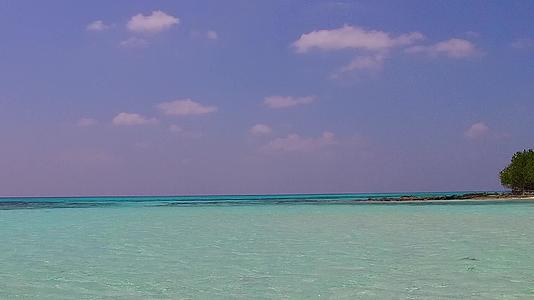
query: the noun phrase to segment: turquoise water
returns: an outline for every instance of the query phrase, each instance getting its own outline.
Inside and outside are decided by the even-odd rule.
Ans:
[[[467,192],[439,192],[435,193],[427,192],[425,193],[413,193],[409,194],[401,193],[345,194],[305,194],[273,195],[222,195],[200,196],[145,196],[101,197],[45,197],[41,198],[35,197],[23,198],[25,197],[0,198],[0,209],[62,208],[116,206],[189,206],[212,205],[224,206],[235,205],[259,205],[288,204],[292,205],[297,204],[344,204],[356,202],[364,200],[375,200],[386,197],[391,198],[395,198],[407,195],[414,196],[438,196],[461,195]]]
[[[151,197],[117,198],[42,198],[0,199],[0,299],[467,299],[533,299],[534,293],[534,202],[464,202],[424,204],[357,204],[357,199],[366,199],[369,195],[287,195],[281,196]]]

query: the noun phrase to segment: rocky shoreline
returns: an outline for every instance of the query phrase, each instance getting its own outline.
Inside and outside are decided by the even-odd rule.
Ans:
[[[487,193],[469,193],[453,195],[437,196],[426,196],[422,197],[418,196],[385,197],[381,198],[368,198],[367,201],[370,202],[393,202],[416,201],[437,201],[460,200],[501,200],[512,199],[516,200],[525,199],[530,199],[534,200],[534,193],[522,194],[515,194],[508,192],[497,192],[491,193]]]

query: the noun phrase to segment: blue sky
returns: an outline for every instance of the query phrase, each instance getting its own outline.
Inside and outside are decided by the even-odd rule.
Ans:
[[[534,124],[534,3],[525,1],[92,1],[0,1],[0,168],[0,195],[114,195],[371,192],[465,190],[499,190],[498,173],[515,151],[534,146]]]

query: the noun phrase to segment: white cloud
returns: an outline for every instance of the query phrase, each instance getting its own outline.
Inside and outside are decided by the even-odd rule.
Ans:
[[[356,49],[374,51],[382,51],[390,49],[394,47],[409,45],[424,39],[424,35],[418,32],[413,32],[399,35],[394,37],[389,33],[383,31],[373,30],[367,30],[363,28],[355,26],[346,25],[340,28],[329,30],[319,30],[304,34],[296,41],[292,45],[297,53],[305,53],[313,49],[325,50]]]
[[[457,38],[453,38],[448,40],[436,43],[436,44],[427,46],[423,46],[419,45],[408,48],[405,51],[409,53],[421,53],[426,54],[431,56],[435,56],[444,55],[453,58],[462,58],[471,57],[479,54],[479,51],[473,43],[467,40]]]
[[[337,142],[334,134],[325,130],[322,135],[316,138],[308,138],[302,137],[297,134],[291,134],[286,137],[282,138],[277,138],[273,140],[263,147],[262,150],[269,152],[306,152],[316,150],[327,146],[336,144]]]
[[[304,105],[312,103],[316,98],[313,96],[296,97],[290,96],[269,96],[264,98],[264,104],[270,108],[275,109],[285,108],[292,107],[300,105]]]
[[[513,42],[512,42],[511,46],[514,48],[519,49],[534,49],[534,39],[530,38],[520,38],[522,39],[518,39]]]
[[[152,124],[157,123],[157,120],[153,118],[148,118],[138,114],[134,113],[121,112],[113,118],[112,122],[114,125],[121,126],[128,126],[139,125]]]
[[[267,135],[272,133],[272,129],[267,125],[263,124],[257,124],[255,125],[249,129],[249,133],[256,136]]]
[[[483,122],[479,122],[470,126],[464,133],[465,137],[469,138],[470,139],[477,139],[481,138],[485,136],[489,133],[489,127]]]
[[[336,72],[333,74],[332,78],[337,78],[342,74],[358,70],[375,71],[379,71],[383,69],[384,63],[387,57],[384,53],[377,53],[373,55],[361,56],[356,56],[353,60],[346,65],[342,67]]]
[[[386,60],[391,56],[395,49],[403,49],[408,53],[420,53],[432,56],[445,56],[460,59],[479,55],[483,53],[470,41],[458,38],[454,38],[436,43],[432,45],[415,45],[424,40],[425,36],[421,33],[416,31],[397,35],[383,31],[377,30],[369,30],[358,26],[345,25],[341,28],[317,30],[303,34],[292,44],[293,49],[298,53],[305,53],[315,50],[331,51],[344,49],[349,50],[353,50],[358,55],[351,61],[333,73],[332,78],[338,78],[341,74],[358,70],[373,71],[378,71],[382,69]],[[521,47],[527,43],[523,42],[515,45]],[[469,32],[469,36],[475,36],[475,33]]]
[[[179,116],[188,115],[198,115],[212,113],[218,110],[216,106],[205,106],[201,104],[190,99],[181,99],[172,101],[161,103],[157,105],[157,108],[163,113],[167,115],[175,115]]]
[[[330,51],[346,49],[355,51],[358,55],[351,61],[337,70],[331,77],[336,78],[345,73],[357,70],[374,71],[378,71],[382,69],[386,60],[394,49],[409,46],[425,39],[424,35],[419,32],[413,32],[396,35],[384,31],[376,30],[370,30],[356,26],[345,25],[337,29],[323,30],[318,30],[303,34],[292,45],[297,53],[306,53],[314,49],[326,51]]]
[[[86,28],[87,31],[104,31],[108,29],[109,29],[110,26],[106,24],[101,20],[96,20],[87,25]]]
[[[179,18],[169,15],[162,11],[158,10],[146,16],[142,14],[138,14],[132,17],[128,22],[126,26],[128,30],[135,32],[155,33],[163,31],[168,29],[175,25],[179,24]]]
[[[90,118],[80,118],[76,124],[76,125],[80,127],[87,127],[92,126],[98,124],[98,121],[96,119]]]
[[[139,38],[135,37],[131,37],[127,39],[120,42],[119,45],[120,47],[129,48],[143,48],[148,46],[148,42],[146,40]]]
[[[206,37],[211,40],[216,40],[218,39],[218,35],[216,31],[210,30],[208,32],[207,30]]]

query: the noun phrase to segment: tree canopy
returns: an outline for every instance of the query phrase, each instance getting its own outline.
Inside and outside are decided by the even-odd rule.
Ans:
[[[534,150],[530,149],[517,152],[513,156],[510,164],[500,172],[500,176],[501,184],[506,187],[512,189],[512,191],[517,193],[532,192],[534,191]]]

